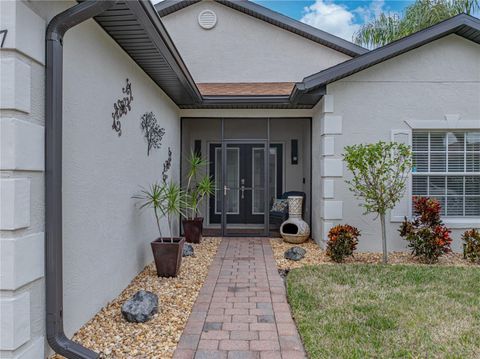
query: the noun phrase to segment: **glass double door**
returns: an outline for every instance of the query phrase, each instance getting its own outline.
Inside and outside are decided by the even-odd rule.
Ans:
[[[211,223],[221,225],[222,235],[237,236],[268,235],[269,196],[271,191],[274,197],[277,185],[274,181],[269,181],[269,167],[270,157],[267,153],[267,141],[243,142],[227,141],[222,144],[210,144],[209,152],[210,158],[210,174],[215,180],[215,195],[210,197],[209,214]],[[277,177],[275,172],[273,178]]]

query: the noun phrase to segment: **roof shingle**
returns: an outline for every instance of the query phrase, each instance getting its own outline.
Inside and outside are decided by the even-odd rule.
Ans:
[[[293,82],[270,82],[266,83],[197,83],[197,87],[203,96],[289,96],[293,88],[294,84]]]

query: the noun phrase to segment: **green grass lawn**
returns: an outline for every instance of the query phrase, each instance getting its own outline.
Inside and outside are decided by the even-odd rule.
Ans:
[[[398,265],[320,265],[291,270],[287,278],[288,296],[299,331],[310,358],[480,358],[480,268]]]

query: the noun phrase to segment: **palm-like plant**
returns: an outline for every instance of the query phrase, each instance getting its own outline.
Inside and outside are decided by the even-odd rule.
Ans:
[[[382,46],[399,39],[421,30],[461,13],[470,14],[480,9],[480,0],[418,0],[406,8],[402,16],[395,14],[382,14],[374,19],[370,22],[363,25],[353,36],[353,41],[358,44],[371,48]]]
[[[160,219],[166,216],[168,224],[170,240],[173,244],[172,218],[179,215],[184,216],[183,208],[185,208],[184,192],[182,190],[179,185],[173,182],[168,183],[164,182],[160,183],[155,182],[147,188],[142,187],[141,191],[136,195],[132,197],[140,201],[140,209],[149,208],[153,209],[159,234],[163,243],[163,238],[160,223]]]
[[[187,178],[187,185],[185,191],[187,217],[191,219],[195,219],[199,211],[199,206],[205,197],[214,193],[214,181],[211,176],[205,175],[199,179],[202,170],[207,166],[209,162],[196,153],[192,151],[187,159],[187,161],[189,168],[186,178]],[[190,210],[190,215],[188,215],[188,210]]]

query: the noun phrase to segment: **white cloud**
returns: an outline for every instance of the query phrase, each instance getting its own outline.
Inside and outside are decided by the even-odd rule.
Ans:
[[[384,5],[384,0],[375,0],[370,2],[368,6],[363,6],[350,10],[345,6],[340,5],[328,0],[317,0],[311,5],[304,8],[304,14],[300,21],[345,39],[351,42],[354,33],[359,30],[360,26],[374,17],[379,15],[383,10]]]
[[[379,17],[382,12],[385,12],[384,5],[385,7],[385,1],[383,0],[374,0],[372,1],[371,1],[368,7],[360,7],[356,8],[353,12],[358,15],[362,19],[362,23],[368,22],[369,21],[375,17]]]

